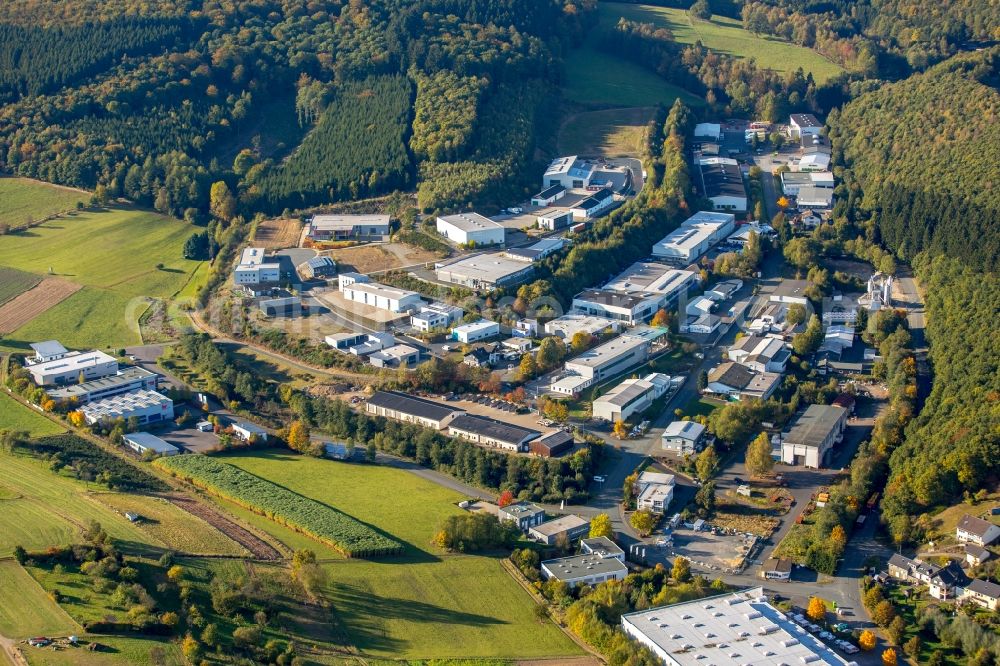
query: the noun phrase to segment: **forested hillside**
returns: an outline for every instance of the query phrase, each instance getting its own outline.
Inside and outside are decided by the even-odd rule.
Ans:
[[[897,541],[919,540],[921,523],[906,518],[995,484],[1000,468],[1000,355],[995,344],[1000,334],[1000,210],[995,193],[1000,180],[1000,96],[997,91],[1000,48],[955,58],[905,82],[890,85],[856,99],[830,118],[836,160],[848,167],[844,173],[852,204],[848,213],[869,227],[871,236],[912,262],[925,294],[933,387],[918,416],[910,422],[890,459],[890,477],[883,505],[884,517]]]
[[[756,33],[776,35],[816,50],[849,69],[866,74],[892,78],[905,76],[978,43],[997,41],[1000,37],[1000,10],[992,0],[950,0],[946,2],[929,2],[925,0],[747,0],[741,8],[744,26]]]
[[[447,172],[449,181],[465,183],[457,203],[450,188],[440,186],[431,200],[441,206],[477,200],[534,148],[534,124],[540,96],[528,95],[511,104],[511,87],[557,82],[562,53],[583,31],[590,1],[554,0],[241,0],[219,3],[208,0],[176,0],[156,4],[154,11],[133,0],[68,0],[54,5],[42,0],[13,0],[0,19],[0,170],[63,184],[91,188],[101,184],[110,197],[123,196],[176,215],[207,213],[210,183],[224,179],[235,194],[237,213],[278,212],[283,208],[384,193]],[[496,141],[513,125],[527,130],[527,146]],[[268,128],[297,123],[303,129],[269,141]]]

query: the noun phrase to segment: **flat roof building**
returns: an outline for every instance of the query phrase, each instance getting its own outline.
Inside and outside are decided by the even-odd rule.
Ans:
[[[602,289],[588,289],[573,297],[572,310],[587,314],[616,320],[629,325],[635,325],[649,320],[658,310],[664,296],[658,293],[636,294],[628,294]]]
[[[570,587],[576,587],[580,585],[588,585],[592,586],[610,580],[623,580],[629,572],[623,561],[615,557],[603,557],[597,552],[577,555],[545,561],[541,562],[541,572],[544,579],[548,580],[554,578],[565,583]]]
[[[570,207],[572,213],[575,220],[585,220],[597,217],[602,213],[612,207],[615,202],[613,189],[602,187],[589,196]]]
[[[654,513],[661,514],[666,512],[672,500],[675,484],[675,478],[672,474],[644,471],[638,477],[635,486],[637,508],[648,510]]]
[[[569,343],[577,333],[582,332],[595,336],[608,329],[617,332],[621,322],[605,317],[572,312],[547,322],[543,327],[546,334],[555,336]]]
[[[551,208],[542,211],[538,211],[536,215],[536,222],[538,227],[552,231],[554,231],[572,226],[574,222],[573,212],[566,208]]]
[[[604,558],[614,558],[624,562],[625,557],[624,552],[620,547],[609,538],[603,537],[594,537],[581,540],[581,550],[583,554],[595,554]]]
[[[563,536],[571,542],[589,533],[590,522],[576,515],[571,514],[547,521],[529,529],[528,533],[530,537],[542,543],[550,546],[556,544],[559,538]]]
[[[413,423],[434,429],[441,430],[457,416],[465,413],[464,410],[421,398],[394,391],[376,391],[366,402],[365,409],[367,413],[399,421]]]
[[[424,303],[420,295],[416,292],[386,286],[372,281],[366,276],[355,273],[346,273],[340,275],[339,284],[339,289],[345,298],[350,301],[397,313],[418,309]]]
[[[730,211],[743,212],[747,210],[747,196],[740,167],[736,161],[730,158],[710,157],[698,159],[697,166],[702,188],[703,195],[712,202],[713,209],[717,211]]]
[[[622,335],[583,353],[565,362],[565,370],[589,379],[594,382],[622,373],[648,360],[651,343],[647,340],[636,336]]]
[[[797,196],[802,188],[808,186],[833,189],[834,185],[834,181],[833,174],[827,171],[806,171],[792,172],[782,172],[780,176],[783,193],[788,196]]]
[[[484,319],[454,327],[451,331],[451,335],[452,339],[466,344],[490,338],[500,334],[500,325],[496,322]]]
[[[725,239],[735,228],[735,214],[701,211],[686,220],[675,230],[654,245],[652,251],[653,255],[678,265],[687,265],[696,261],[714,245]]]
[[[308,225],[308,238],[315,240],[345,240],[349,239],[370,240],[380,240],[390,234],[390,215],[370,214],[351,215],[341,214],[319,214],[313,216]]]
[[[136,432],[123,435],[123,439],[125,444],[141,455],[148,453],[159,456],[173,456],[181,453],[180,449],[158,437],[146,432]]]
[[[604,285],[602,289],[628,294],[659,294],[663,296],[661,307],[670,307],[682,293],[686,294],[690,289],[700,283],[700,275],[695,271],[681,270],[663,263],[639,261],[634,263]]]
[[[233,433],[241,440],[245,442],[257,441],[258,442],[265,442],[269,439],[267,430],[255,424],[245,421],[234,421],[230,426]]]
[[[462,414],[453,419],[448,425],[448,434],[457,437],[483,445],[515,452],[528,452],[528,443],[542,434],[538,431],[506,423],[478,415]]]
[[[564,247],[566,243],[565,239],[561,238],[549,238],[542,239],[527,247],[519,248],[510,248],[505,251],[504,255],[509,258],[517,261],[530,262],[538,261],[556,252]]]
[[[415,365],[419,362],[420,353],[418,349],[409,345],[401,344],[397,344],[374,352],[368,356],[369,362],[372,365],[379,368],[407,368]]]
[[[556,430],[552,432],[529,442],[529,451],[534,455],[544,457],[553,457],[558,456],[572,449],[574,444],[574,440],[572,435],[561,430]]]
[[[441,302],[433,302],[428,305],[422,306],[419,311],[411,315],[410,323],[412,327],[421,332],[426,332],[432,329],[446,329],[453,323],[459,321],[464,315],[462,308]]]
[[[50,398],[57,401],[74,401],[78,404],[85,404],[93,400],[104,398],[141,389],[156,390],[159,379],[159,375],[139,367],[127,367],[115,374],[88,381],[78,384],[47,391]]]
[[[502,225],[484,216],[474,212],[470,212],[437,217],[436,224],[437,232],[456,244],[481,246],[502,245],[505,239],[505,230]]]
[[[703,666],[707,664],[728,665],[778,666],[784,664],[824,664],[828,666],[847,666],[847,662],[822,642],[769,603],[761,586],[752,589],[625,614],[621,617],[622,630],[631,638],[646,646],[667,666]]]
[[[96,350],[86,352],[72,351],[48,361],[34,363],[25,367],[37,386],[48,386],[72,384],[79,382],[81,378],[86,381],[116,374],[119,368],[118,361],[113,357],[104,352]]]
[[[849,412],[840,406],[815,404],[810,406],[797,419],[787,434],[782,435],[782,461],[787,464],[800,465],[812,468],[820,468],[826,461],[827,455],[834,445],[841,440]]]
[[[623,381],[607,393],[593,400],[592,405],[593,417],[611,422],[628,420],[633,414],[639,413],[651,406],[653,402],[664,395],[671,386],[670,376],[660,373],[651,373],[642,378],[631,378]]]
[[[81,407],[81,411],[87,423],[92,424],[107,421],[114,421],[120,418],[127,420],[135,416],[142,425],[167,421],[174,418],[173,401],[169,398],[155,391],[149,390],[139,390],[128,393],[122,394],[93,401]]]
[[[238,264],[233,271],[234,283],[239,286],[249,287],[252,291],[256,287],[267,285],[276,285],[280,279],[280,264],[276,261],[266,261],[265,248],[250,247],[244,249]]]
[[[548,206],[562,197],[566,194],[566,188],[561,185],[551,185],[532,197],[531,202],[532,206]]]
[[[498,508],[497,513],[498,519],[502,522],[512,522],[516,524],[520,530],[526,532],[531,528],[541,524],[545,518],[545,510],[534,504],[522,501]]]
[[[576,156],[566,156],[554,159],[545,170],[542,183],[542,189],[560,185],[567,189],[580,189],[589,187],[595,171],[595,165]]]
[[[534,265],[506,257],[501,252],[470,256],[451,263],[436,264],[436,275],[438,280],[478,289],[491,289],[519,284],[529,279],[534,273]]]

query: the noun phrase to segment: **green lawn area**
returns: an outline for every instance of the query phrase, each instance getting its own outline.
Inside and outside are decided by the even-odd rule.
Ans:
[[[78,201],[88,202],[90,197],[89,193],[25,178],[0,178],[0,224],[7,224],[13,227],[23,225],[29,220],[39,220],[54,214],[75,209]]]
[[[28,456],[4,454],[0,456],[0,485],[4,490],[3,496],[11,499],[0,499],[0,557],[9,555],[17,544],[29,550],[70,543],[78,539],[82,529],[92,520],[97,520],[112,537],[128,542],[125,546],[141,550],[149,546],[163,548],[163,544],[140,530],[114,511],[92,500],[84,483],[50,471],[45,462]],[[96,485],[90,484],[90,489],[97,489]]]
[[[703,100],[680,88],[669,83],[651,71],[630,61],[597,50],[588,45],[569,54],[566,60],[566,84],[564,90],[565,96],[572,101],[586,105],[628,107],[649,107],[661,103],[669,107],[678,96],[686,103],[693,106],[700,106],[704,104]]]
[[[66,430],[44,416],[21,404],[4,392],[0,392],[0,430],[6,430],[25,431],[34,436],[56,434]]]
[[[65,612],[59,607],[15,560],[0,561],[0,633],[10,638],[20,639],[40,635],[63,635],[76,632],[80,629]]]
[[[609,157],[638,156],[642,153],[646,138],[646,126],[655,113],[655,107],[640,107],[628,109],[608,109],[578,113],[568,117],[560,129],[558,137],[558,152],[565,155],[578,154],[592,156],[598,155]]]
[[[622,16],[628,20],[669,28],[679,43],[692,44],[700,40],[704,46],[716,52],[738,57],[755,58],[759,65],[781,72],[792,71],[800,67],[806,72],[811,72],[816,80],[821,83],[842,72],[842,68],[810,49],[781,40],[765,36],[756,36],[743,28],[740,21],[722,16],[714,16],[710,21],[692,20],[685,9],[613,2],[600,2],[598,6],[602,28],[612,28]]]
[[[406,544],[404,556],[377,561],[345,560],[324,545],[225,502],[224,507],[294,548],[311,548],[324,561],[330,576],[328,591],[333,610],[335,627],[340,640],[352,644],[367,657],[402,659],[466,658],[533,658],[580,654],[580,649],[548,621],[542,623],[533,617],[531,598],[502,569],[494,557],[448,554],[429,543],[444,517],[461,512],[454,504],[462,499],[460,495],[409,473],[386,467],[338,463],[273,451],[225,455],[225,461],[309,497],[328,504],[382,530]]]
[[[134,345],[140,341],[136,321],[146,307],[145,297],[164,298],[196,288],[203,278],[204,270],[193,276],[203,263],[183,259],[181,253],[184,242],[194,229],[187,223],[151,212],[131,209],[111,209],[77,213],[51,221],[25,232],[0,237],[0,265],[43,275],[52,274],[83,285],[83,289],[37,317],[9,336],[0,346],[10,349],[24,349],[27,343],[56,336],[69,347]]]
[[[683,407],[684,415],[693,417],[696,416],[707,416],[720,406],[724,406],[727,402],[709,397],[696,397]]]

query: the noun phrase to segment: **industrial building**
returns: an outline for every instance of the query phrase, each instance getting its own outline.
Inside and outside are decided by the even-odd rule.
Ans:
[[[621,618],[621,626],[626,635],[650,649],[667,666],[703,666],[709,664],[755,665],[804,664],[831,666],[847,666],[847,662],[822,642],[769,603],[762,587],[625,614]]]
[[[484,319],[478,321],[458,326],[451,330],[452,339],[466,344],[490,338],[500,334],[499,323]]]
[[[548,580],[554,578],[565,583],[571,588],[583,585],[593,586],[609,580],[623,580],[628,575],[628,570],[623,561],[615,557],[605,557],[600,553],[594,552],[540,562],[543,579]]]
[[[55,401],[71,401],[82,405],[92,401],[142,389],[151,390],[156,390],[159,378],[157,374],[140,367],[126,367],[115,374],[96,379],[47,391],[48,396]]]
[[[789,172],[781,172],[781,181],[783,193],[788,196],[797,196],[802,188],[807,186],[811,186],[830,189],[834,189],[834,179],[833,174],[827,171]]]
[[[708,373],[708,381],[706,392],[712,393],[730,398],[765,400],[771,396],[781,383],[781,375],[769,372],[755,373],[745,366],[731,361],[727,361],[718,365]]]
[[[419,311],[411,315],[410,323],[413,328],[422,332],[426,332],[432,329],[446,329],[453,323],[460,320],[465,312],[459,307],[440,302],[433,302],[428,305],[422,306]]]
[[[567,244],[564,238],[548,238],[542,239],[531,245],[526,247],[507,249],[502,255],[517,261],[530,262],[538,261],[554,253],[563,248]]]
[[[611,422],[628,420],[633,414],[640,413],[652,405],[655,400],[663,396],[671,388],[671,379],[668,375],[661,373],[651,373],[642,378],[630,378],[623,381],[607,393],[593,400],[592,405],[593,417]]]
[[[546,206],[550,205],[561,198],[566,194],[567,188],[561,185],[554,185],[546,187],[540,192],[531,198],[531,204],[534,206]]]
[[[796,204],[800,209],[821,210],[828,210],[832,208],[833,204],[833,189],[825,187],[818,187],[814,185],[810,185],[801,187],[796,197]]]
[[[181,450],[177,447],[152,434],[145,432],[136,432],[123,435],[123,440],[125,444],[141,455],[150,454],[160,456],[173,456],[181,453]]]
[[[604,285],[602,289],[628,294],[662,294],[660,308],[669,308],[676,302],[680,294],[685,294],[700,283],[700,277],[697,272],[677,269],[662,262],[639,262],[634,263]]]
[[[630,326],[647,321],[657,312],[663,299],[662,294],[652,293],[642,295],[626,294],[613,291],[598,289],[588,289],[573,297],[572,310],[589,315],[593,315],[616,320]]]
[[[782,461],[787,464],[800,465],[811,468],[820,468],[826,461],[827,455],[834,445],[841,441],[848,417],[848,411],[840,406],[815,404],[810,406],[797,419],[789,431],[781,436]]]
[[[573,449],[574,440],[572,435],[561,430],[556,430],[529,442],[529,451],[534,455],[544,457],[555,457]]]
[[[553,208],[540,211],[536,214],[536,222],[539,228],[546,229],[550,231],[554,231],[571,226],[574,222],[574,217],[571,210],[563,208]]]
[[[411,346],[403,344],[397,344],[374,352],[368,355],[369,364],[379,368],[406,368],[414,366],[418,363],[420,355],[419,350]]]
[[[135,416],[141,425],[163,422],[174,418],[173,401],[169,398],[155,391],[149,390],[139,390],[128,393],[122,394],[93,401],[81,407],[81,411],[87,423],[92,424],[107,421],[111,422],[120,418],[127,420]]]
[[[646,510],[662,515],[666,512],[672,500],[675,486],[675,478],[672,474],[647,471],[643,471],[639,476],[634,485],[637,509]]]
[[[505,239],[505,230],[502,225],[484,216],[474,212],[470,212],[437,217],[436,226],[437,232],[456,244],[462,245],[479,246],[502,245]]]
[[[543,523],[528,530],[528,536],[548,546],[555,545],[562,536],[571,542],[589,533],[590,522],[580,516],[569,514]]]
[[[463,409],[455,408],[432,401],[398,392],[392,391],[376,391],[367,401],[365,405],[365,411],[370,414],[404,422],[413,423],[438,430],[442,430],[457,416],[465,413]]]
[[[308,224],[307,236],[312,240],[322,241],[329,240],[382,240],[390,234],[390,216],[375,214],[350,215],[340,214],[320,214],[313,216]]]
[[[613,189],[608,188],[602,188],[569,208],[575,220],[588,220],[599,216],[605,211],[611,208],[615,202]]]
[[[346,299],[350,301],[397,313],[418,309],[424,304],[421,296],[416,292],[390,287],[373,282],[366,276],[358,273],[344,273],[339,276],[339,289]]]
[[[435,264],[437,280],[477,289],[488,289],[516,285],[528,280],[535,273],[533,264],[507,258],[500,252],[470,256],[451,263]]]
[[[589,379],[592,383],[624,372],[645,362],[648,358],[651,345],[650,341],[644,338],[627,335],[622,335],[583,353],[567,361],[564,366],[566,371]]]
[[[514,452],[527,452],[529,448],[528,443],[542,434],[538,431],[506,423],[478,415],[462,414],[453,419],[447,426],[449,435],[482,445]]]
[[[745,212],[747,208],[747,195],[743,180],[742,172],[736,160],[730,158],[714,157],[704,157],[697,160],[697,167],[703,195],[712,202],[714,211],[726,211]]]
[[[337,269],[336,262],[331,258],[327,256],[314,257],[305,262],[301,269],[302,273],[305,278],[317,278],[328,277],[336,275]]]
[[[582,189],[590,186],[596,168],[594,164],[574,156],[567,156],[554,159],[544,171],[542,186],[544,190],[560,184],[564,189]]]
[[[57,386],[76,383],[82,380],[84,382],[116,374],[119,368],[118,361],[113,357],[104,352],[97,350],[87,352],[73,351],[67,352],[51,360],[30,364],[25,367],[37,386]]]
[[[25,358],[26,365],[47,362],[60,359],[70,353],[63,345],[56,340],[49,340],[36,343],[32,343],[28,346],[34,351],[34,355]]]
[[[823,126],[813,114],[805,113],[790,114],[789,132],[792,139],[800,139],[804,136],[810,135],[815,136],[819,136]]]
[[[234,270],[234,283],[238,286],[244,287],[255,293],[259,288],[277,285],[280,280],[280,264],[276,261],[266,261],[264,248],[249,247],[243,251],[239,262]]]
[[[286,296],[277,298],[263,299],[259,301],[258,306],[261,312],[268,317],[294,318],[309,315],[309,306],[303,303],[300,297],[296,296]]]
[[[576,334],[581,332],[595,336],[609,329],[618,333],[620,326],[619,321],[605,317],[572,312],[545,323],[544,332],[548,335],[559,337],[568,344]]]
[[[728,237],[735,228],[735,215],[728,213],[702,211],[697,213],[686,220],[676,229],[653,246],[652,254],[675,265],[687,265],[696,261],[714,245]]]

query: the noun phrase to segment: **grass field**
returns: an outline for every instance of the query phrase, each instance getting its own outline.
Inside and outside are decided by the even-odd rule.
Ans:
[[[558,138],[558,154],[615,157],[632,157],[641,155],[646,141],[646,126],[655,113],[655,107],[639,107],[628,109],[609,109],[579,113],[569,116],[560,128]]]
[[[52,274],[83,285],[84,288],[15,331],[0,346],[21,350],[29,341],[50,338],[56,331],[61,342],[71,347],[100,346],[123,346],[140,342],[136,321],[146,307],[144,297],[167,298],[190,286],[192,274],[201,266],[201,262],[185,260],[181,255],[182,246],[192,231],[191,226],[181,221],[150,212],[128,209],[89,211],[50,221],[25,232],[0,237],[0,265],[43,275]]]
[[[248,552],[236,543],[201,519],[187,512],[166,500],[158,497],[121,493],[93,493],[92,499],[110,508],[121,515],[128,511],[136,512],[144,518],[137,524],[138,528],[169,548],[178,552],[194,555],[214,555],[249,556]]]
[[[692,20],[685,9],[611,2],[599,2],[598,7],[602,29],[613,27],[621,17],[641,23],[649,23],[670,29],[679,43],[692,44],[700,40],[704,46],[716,52],[744,58],[754,58],[761,66],[781,72],[792,71],[800,67],[806,72],[811,72],[818,83],[822,82],[844,71],[839,66],[810,49],[781,40],[764,36],[757,36],[744,29],[740,21],[716,15],[709,21]]]
[[[23,178],[0,178],[0,224],[7,224],[13,227],[24,225],[29,220],[40,220],[51,215],[75,209],[78,201],[88,202],[90,197],[89,193]]]
[[[0,430],[6,430],[25,431],[34,436],[48,435],[62,432],[66,430],[42,415],[35,412],[30,408],[26,407],[4,392],[0,392]]]
[[[18,639],[41,635],[65,635],[78,631],[78,627],[66,613],[59,607],[15,560],[0,561],[0,634],[10,638]]]
[[[530,658],[579,654],[579,649],[550,622],[541,623],[533,617],[531,600],[492,557],[448,554],[429,544],[431,537],[446,516],[460,512],[454,503],[464,498],[453,492],[401,470],[375,466],[342,464],[272,451],[225,456],[225,461],[359,518],[406,543],[404,556],[377,562],[342,559],[330,548],[226,503],[226,508],[294,548],[311,547],[324,562],[330,576],[329,592],[340,642],[353,645],[366,656],[402,659],[499,657]]]
[[[163,549],[163,544],[143,532],[110,509],[90,499],[84,483],[50,471],[45,462],[26,456],[2,454],[0,458],[0,485],[17,498],[0,501],[0,556],[9,555],[17,544],[29,550],[70,543],[76,540],[90,520],[97,520],[112,537],[123,540],[125,549],[144,550],[151,546]]]
[[[81,638],[85,640],[93,639],[102,644],[108,650],[100,652],[91,652],[82,646],[59,651],[44,649],[24,648],[31,666],[121,666],[125,665],[178,666],[186,663],[182,656],[179,644],[148,638],[100,635],[91,637],[85,634]]]
[[[648,69],[619,57],[586,46],[571,53],[567,59],[564,93],[569,100],[586,105],[626,107],[650,107],[660,103],[670,106],[678,96],[686,103],[693,106],[704,105],[703,100],[676,86],[669,83]]]
[[[40,276],[13,269],[0,267],[0,305],[7,302],[21,293],[37,285],[41,279]]]

